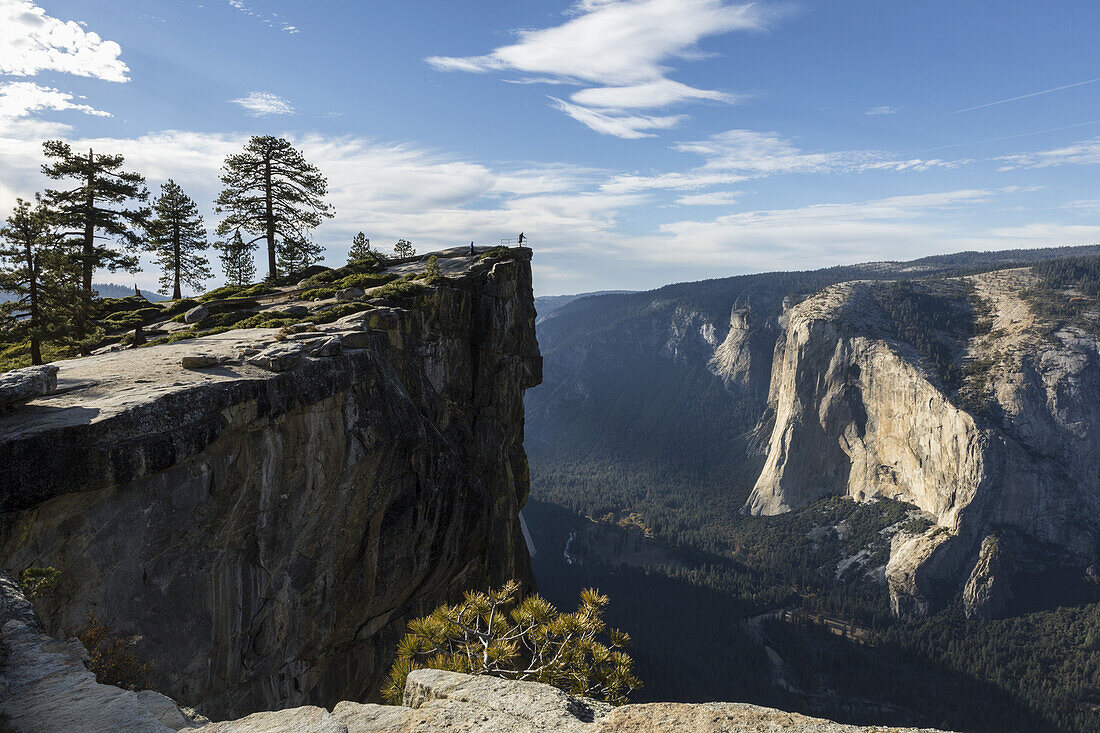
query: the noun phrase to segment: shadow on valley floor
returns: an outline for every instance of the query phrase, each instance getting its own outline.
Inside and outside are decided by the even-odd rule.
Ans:
[[[559,608],[573,608],[582,587],[597,587],[612,598],[606,615],[609,624],[631,634],[637,674],[647,686],[633,695],[632,701],[742,701],[829,717],[851,723],[930,726],[959,731],[1063,731],[1018,700],[990,684],[910,655],[893,645],[868,646],[832,635],[827,630],[781,622],[770,612],[798,600],[761,596],[761,604],[753,606],[740,597],[707,586],[708,577],[753,572],[728,558],[669,546],[646,536],[636,528],[599,523],[552,504],[531,500],[523,510],[536,552],[531,560],[540,592]]]

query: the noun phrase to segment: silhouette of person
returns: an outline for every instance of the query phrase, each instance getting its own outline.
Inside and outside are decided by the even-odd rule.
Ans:
[[[474,247],[474,243],[475,242],[471,241],[470,246],[470,253],[471,257],[475,252]]]
[[[518,237],[517,244],[521,245],[525,242],[526,238],[523,232],[521,232]]]

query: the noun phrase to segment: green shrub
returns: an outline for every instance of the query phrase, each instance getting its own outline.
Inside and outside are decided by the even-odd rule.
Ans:
[[[425,270],[421,278],[426,284],[433,285],[443,282],[447,279],[442,273],[438,263],[438,258],[433,254],[428,258]]]
[[[235,297],[245,290],[252,286],[247,286],[227,285],[215,289],[199,297],[200,301],[204,302],[221,299]]]
[[[152,304],[143,297],[137,296],[129,296],[124,298],[107,298],[97,299],[93,300],[95,311],[100,318],[107,317],[116,313],[131,312],[141,310],[147,308]]]
[[[20,584],[24,594],[28,600],[33,601],[43,593],[57,585],[62,573],[56,568],[31,566],[24,569],[20,575]]]
[[[360,302],[355,303],[344,303],[328,309],[319,313],[312,314],[310,318],[314,323],[331,323],[345,316],[371,309],[371,306]]]
[[[200,304],[199,300],[188,298],[183,298],[173,302],[164,309],[165,314],[173,316],[184,313]]]
[[[424,291],[424,286],[420,283],[409,280],[398,280],[387,284],[381,287],[374,293],[375,297],[384,298],[397,298],[395,299],[415,297]]]
[[[511,248],[502,245],[494,247],[487,251],[481,254],[478,258],[479,261],[489,259],[514,259],[515,254]]]
[[[345,288],[358,287],[366,289],[383,285],[396,279],[396,275],[389,274],[359,273],[346,276],[334,284],[337,288],[341,289]]]
[[[577,612],[563,613],[535,593],[518,601],[519,583],[510,580],[502,588],[486,593],[467,591],[464,601],[453,606],[442,605],[428,616],[409,621],[407,634],[398,644],[396,658],[383,693],[394,705],[400,702],[408,673],[419,668],[440,669],[551,684],[573,694],[603,699],[614,704],[626,703],[628,694],[642,685],[633,674],[633,660],[621,650],[631,643],[628,635],[605,625],[602,615],[609,599],[593,589],[583,590]]]
[[[261,283],[242,290],[237,297],[253,297],[265,295],[277,292],[277,289],[266,283]]]
[[[136,310],[115,312],[101,320],[103,325],[108,332],[126,331],[158,321],[164,317],[164,310],[156,306],[152,306]]]
[[[337,290],[332,288],[315,288],[301,293],[300,297],[305,300],[312,300],[325,299],[335,297]]]
[[[213,313],[204,318],[195,325],[196,330],[204,330],[210,328],[225,326],[231,326],[254,315],[251,311],[247,311],[236,310],[218,313]]]

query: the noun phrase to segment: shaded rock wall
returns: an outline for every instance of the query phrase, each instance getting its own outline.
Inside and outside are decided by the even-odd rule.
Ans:
[[[149,663],[153,686],[217,719],[275,707],[367,699],[377,692],[405,622],[470,587],[482,587],[514,577],[530,583],[529,563],[517,516],[529,489],[523,447],[523,392],[541,379],[541,360],[535,340],[529,254],[515,261],[478,261],[416,297],[328,327],[356,347],[326,358],[303,357],[296,367],[278,374],[235,360],[202,372],[180,368],[181,357],[202,350],[219,353],[263,347],[275,338],[272,330],[234,331],[202,339],[60,363],[59,394],[38,400],[0,420],[0,462],[13,468],[1,477],[0,557],[8,570],[44,564],[61,569],[61,581],[41,606],[49,628],[69,635],[92,614],[119,634],[140,636],[136,653]]]

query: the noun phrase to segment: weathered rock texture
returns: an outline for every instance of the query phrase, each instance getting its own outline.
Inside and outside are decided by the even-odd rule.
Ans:
[[[20,733],[87,730],[156,733],[185,730],[201,733],[651,733],[776,733],[784,731],[807,733],[854,733],[886,730],[878,727],[853,726],[741,703],[674,704],[659,703],[612,708],[604,703],[573,697],[551,686],[423,669],[409,675],[402,707],[341,701],[330,710],[313,705],[255,713],[238,719],[213,723],[153,691],[133,692],[98,683],[84,666],[78,641],[63,643],[30,631],[18,620],[3,624],[2,646],[8,662],[0,673],[0,711],[8,715],[11,728]],[[917,730],[890,728],[894,733]]]
[[[968,613],[991,617],[1004,611],[1010,599],[1015,569],[1074,568],[1081,573],[1096,561],[1100,521],[1100,367],[1096,335],[1075,327],[1051,333],[1020,296],[1031,280],[1029,270],[1006,270],[969,278],[993,318],[992,331],[964,343],[958,362],[979,364],[962,387],[952,392],[927,372],[914,349],[885,335],[884,315],[872,295],[881,284],[854,282],[833,286],[788,311],[785,336],[776,349],[770,400],[774,418],[765,465],[745,508],[753,514],[776,514],[828,495],[846,495],[858,500],[885,495],[910,502],[936,518],[936,525],[920,536],[899,534],[894,540],[887,576],[895,613],[915,617],[936,609],[963,588]],[[993,539],[1001,533],[1015,538],[1010,544]],[[982,409],[959,407],[976,401]]]
[[[72,635],[92,614],[120,636],[140,636],[135,652],[149,664],[152,686],[218,719],[283,706],[367,699],[376,694],[405,623],[468,588],[531,577],[517,515],[529,490],[523,446],[523,391],[540,381],[541,362],[535,337],[528,251],[513,261],[457,259],[447,263],[448,280],[419,293],[274,344],[274,329],[231,331],[221,335],[59,363],[59,394],[35,400],[0,418],[0,558],[10,572],[32,565],[60,568],[61,580],[40,606],[49,630]],[[182,356],[212,355],[206,368],[183,369]],[[340,348],[322,348],[338,335]]]
[[[58,367],[51,365],[40,365],[10,371],[0,375],[0,411],[18,406],[36,397],[52,392],[56,387]]]

